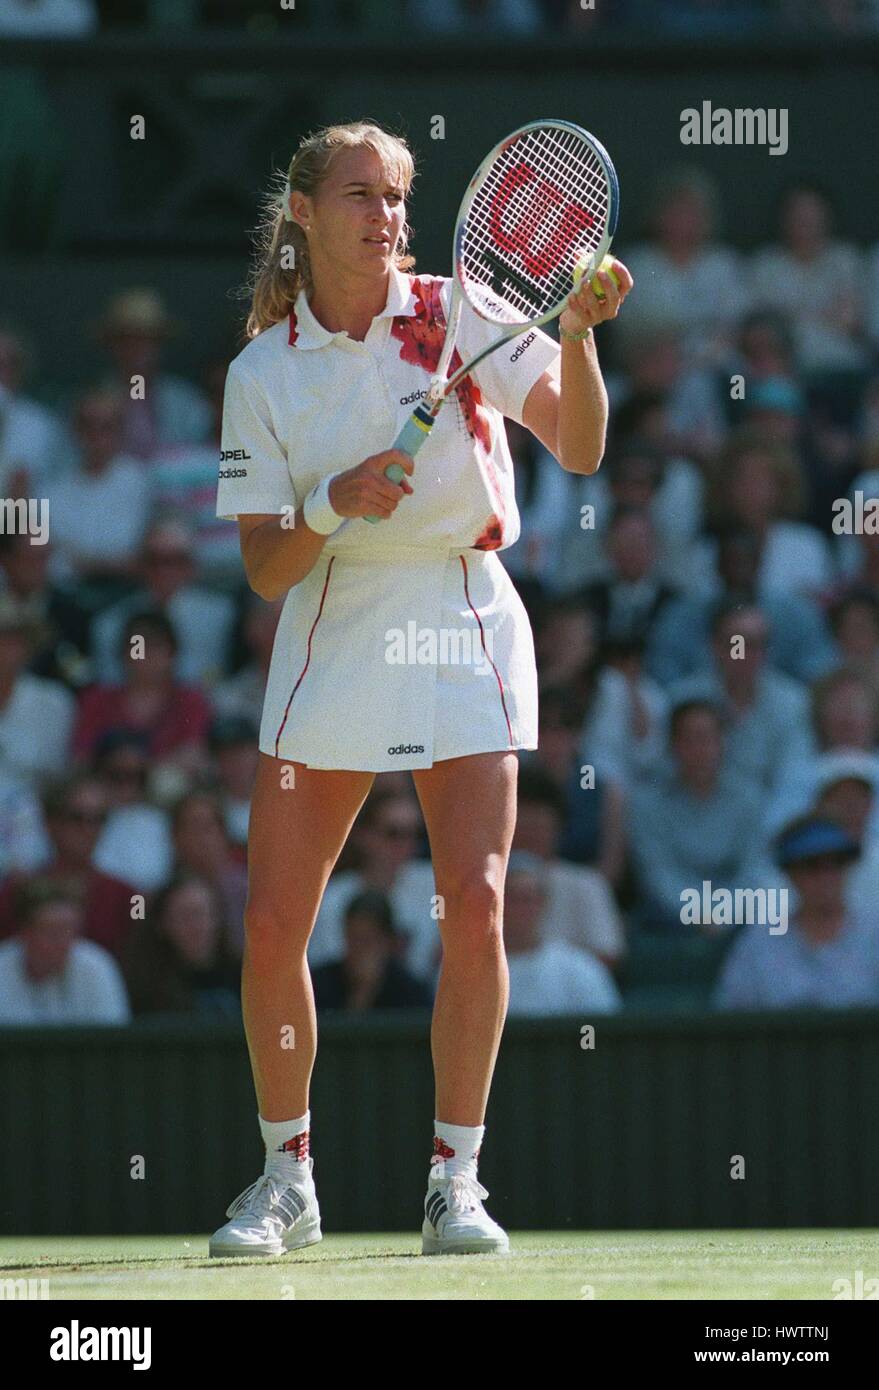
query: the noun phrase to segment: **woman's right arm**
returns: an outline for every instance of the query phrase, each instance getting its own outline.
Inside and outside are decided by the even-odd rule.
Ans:
[[[255,593],[269,602],[282,596],[309,573],[319,558],[328,536],[312,531],[306,523],[301,505],[296,511],[291,525],[286,514],[240,514],[238,518],[241,551],[248,582]],[[336,476],[330,486],[329,497],[332,509],[345,519],[372,515],[385,519],[392,515],[402,497],[415,491],[405,479],[398,485],[385,477],[385,469],[392,463],[399,463],[410,476],[414,470],[411,456],[398,450],[387,450],[368,458],[359,465]]]

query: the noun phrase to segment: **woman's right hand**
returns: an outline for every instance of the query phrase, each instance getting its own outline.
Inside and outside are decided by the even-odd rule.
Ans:
[[[392,464],[399,464],[407,475],[413,475],[414,461],[410,455],[398,449],[390,449],[371,456],[355,467],[341,473],[334,478],[329,487],[329,502],[338,515],[348,518],[371,516],[386,519],[392,515],[403,496],[413,494],[414,490],[405,478],[398,484],[385,477],[385,470]]]

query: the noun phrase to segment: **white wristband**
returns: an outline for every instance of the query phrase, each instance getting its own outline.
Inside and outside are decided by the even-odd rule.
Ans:
[[[303,518],[310,529],[318,534],[329,535],[336,531],[345,519],[333,510],[329,498],[329,485],[338,474],[332,474],[320,481],[306,497],[303,506]]]

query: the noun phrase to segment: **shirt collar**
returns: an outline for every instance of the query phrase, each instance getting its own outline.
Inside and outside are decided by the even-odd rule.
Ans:
[[[290,346],[308,350],[320,348],[335,341],[339,337],[348,336],[343,332],[333,333],[320,324],[311,311],[304,288],[297,297],[293,311],[289,314],[289,327],[288,342]],[[375,318],[413,317],[418,307],[418,301],[412,289],[409,276],[392,266],[389,273],[388,294],[385,307]]]

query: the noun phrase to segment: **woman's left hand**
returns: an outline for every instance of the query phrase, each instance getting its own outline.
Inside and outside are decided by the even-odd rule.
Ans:
[[[592,288],[591,281],[584,278],[578,291],[571,293],[567,301],[567,306],[558,319],[560,327],[570,334],[579,334],[603,321],[616,318],[621,305],[633,286],[633,280],[629,271],[621,261],[614,259],[611,264],[619,283],[619,288],[607,271],[597,271],[597,278],[604,289],[605,299],[599,299]]]

